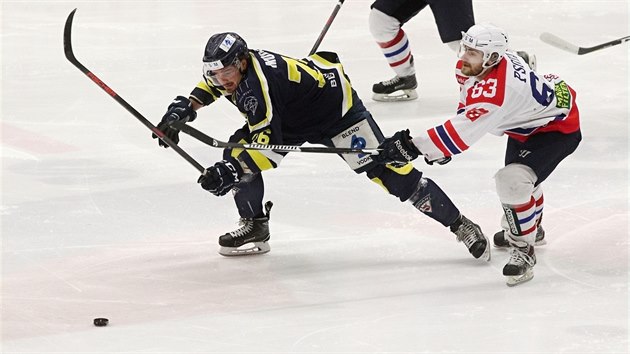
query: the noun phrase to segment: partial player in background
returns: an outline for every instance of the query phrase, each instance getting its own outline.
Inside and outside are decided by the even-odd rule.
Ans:
[[[504,134],[508,135],[504,167],[495,174],[496,188],[504,213],[501,224],[503,229],[495,235],[494,242],[496,247],[510,247],[511,256],[503,269],[508,285],[512,286],[529,280],[533,277],[533,267],[537,263],[533,246],[543,244],[545,234],[541,225],[543,206],[542,182],[550,175],[562,160],[574,152],[581,140],[578,106],[575,102],[576,92],[555,74],[541,75],[532,70],[521,56],[507,50],[508,38],[504,30],[488,24],[472,26],[462,37],[458,66],[467,78],[463,83],[457,114],[443,124],[422,132],[412,139],[408,130],[398,132],[392,137],[385,140],[380,147],[384,149],[376,158],[382,162],[400,161],[414,159],[423,154],[428,162],[448,163],[452,156],[463,152],[487,133],[500,136]]]
[[[458,50],[462,32],[464,32],[474,24],[474,18],[472,0],[377,0],[372,4],[369,19],[369,27],[372,35],[381,49],[390,66],[397,76],[389,80],[380,82],[373,85],[373,99],[377,101],[403,101],[416,99],[418,96],[416,92],[417,83],[414,59],[408,37],[401,27],[428,5],[433,13],[441,40],[454,51]]]
[[[458,51],[462,33],[466,31],[475,24],[472,0],[377,0],[372,4],[369,19],[369,27],[373,37],[381,49],[390,66],[396,74],[394,78],[373,84],[373,99],[377,101],[406,101],[416,99],[418,96],[416,91],[417,81],[413,55],[408,37],[402,27],[406,23],[428,5],[433,14],[441,40],[445,44],[455,52]],[[536,70],[536,56],[525,51],[515,52],[526,61],[532,70]]]
[[[244,40],[235,33],[220,33],[212,36],[206,44],[203,60],[203,79],[192,91],[189,97],[177,96],[157,127],[174,142],[178,141],[178,130],[168,124],[173,121],[193,121],[197,115],[196,111],[224,97],[235,106],[246,119],[246,123],[230,137],[229,142],[301,145],[307,142],[321,144],[331,147],[348,147],[361,148],[378,145],[384,138],[380,129],[353,89],[336,54],[328,52],[319,52],[300,60],[263,50],[249,50]],[[278,167],[286,153],[237,149],[225,149],[222,160],[209,167],[198,181],[203,188],[220,197],[232,191],[242,226],[219,237],[220,255],[231,256],[265,253],[270,250],[269,214],[272,204],[268,201],[263,209],[264,186],[262,172]],[[409,201],[417,209],[450,229],[476,259],[490,260],[489,243],[478,226],[462,215],[450,199],[433,180],[425,177],[409,163],[378,164],[370,155],[354,155],[344,154],[343,159],[357,173],[362,173],[401,201]],[[317,199],[317,193],[313,190],[313,197]]]

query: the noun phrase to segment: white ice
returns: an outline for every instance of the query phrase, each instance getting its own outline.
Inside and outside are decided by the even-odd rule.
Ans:
[[[387,194],[363,176],[356,175],[335,155],[291,154],[278,169],[266,174],[266,198],[273,201],[271,253],[258,257],[224,258],[217,253],[217,236],[236,227],[237,214],[231,197],[216,198],[197,186],[198,171],[172,151],[159,148],[146,128],[63,57],[62,28],[71,9],[78,8],[74,22],[73,42],[76,56],[89,69],[151,121],[157,123],[174,96],[188,94],[201,77],[201,55],[209,35],[230,29],[243,35],[250,45],[302,58],[309,51],[333,9],[335,0],[195,1],[2,1],[2,341],[1,353],[601,353],[628,353],[628,43],[578,57],[552,47],[537,39],[545,30],[585,47],[628,35],[628,3],[624,0],[476,0],[474,5],[477,22],[493,22],[509,31],[513,48],[537,54],[539,71],[558,73],[577,90],[584,137],[582,144],[545,183],[545,226],[549,245],[537,249],[538,260],[533,281],[508,289],[500,272],[509,255],[494,249],[490,264],[475,260],[447,229]],[[370,0],[346,0],[320,48],[338,52],[358,92],[387,135],[404,128],[418,131],[445,121],[456,107],[458,88],[453,77],[454,53],[440,42],[432,16],[428,8],[405,26],[416,58],[420,99],[409,103],[377,103],[371,100],[371,84],[393,76],[367,28]],[[501,167],[505,138],[488,136],[446,166],[415,165],[442,186],[466,216],[478,222],[489,237],[498,229],[501,212],[491,176]],[[220,103],[202,110],[194,126],[222,140],[242,124],[242,117],[228,104]],[[181,146],[206,167],[220,158],[222,152],[183,136]],[[109,327],[93,327],[94,317],[109,317]]]

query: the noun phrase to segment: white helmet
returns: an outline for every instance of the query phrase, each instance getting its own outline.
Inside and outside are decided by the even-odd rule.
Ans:
[[[487,68],[497,64],[506,51],[508,46],[508,38],[506,32],[502,29],[491,24],[477,24],[469,28],[467,32],[462,32],[462,38],[460,44],[460,53],[463,54],[464,46],[484,52],[482,67]],[[493,53],[497,53],[497,55],[490,61]]]

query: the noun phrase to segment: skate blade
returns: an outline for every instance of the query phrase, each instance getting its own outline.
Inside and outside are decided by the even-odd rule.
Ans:
[[[408,101],[418,99],[418,95],[415,89],[410,89],[408,90],[402,90],[402,93],[395,95],[396,92],[400,92],[400,90],[390,94],[381,94],[373,93],[373,100],[381,102],[385,102]]]
[[[491,253],[490,248],[491,248],[489,243],[486,243],[486,246],[484,252],[479,258],[481,260],[488,262],[491,260]]]
[[[507,276],[507,278],[506,282],[507,286],[512,287],[526,282],[531,280],[534,276],[533,271],[532,269],[528,269],[524,274],[516,276]]]
[[[270,247],[268,242],[256,242],[252,243],[248,243],[239,247],[220,247],[219,252],[222,256],[230,257],[235,256],[242,256],[262,254],[266,253],[270,251]]]
[[[498,249],[509,250],[510,246],[508,245],[498,245],[493,243],[494,248]],[[536,241],[534,245],[537,246],[542,246],[547,244],[547,240],[543,239],[539,241]]]

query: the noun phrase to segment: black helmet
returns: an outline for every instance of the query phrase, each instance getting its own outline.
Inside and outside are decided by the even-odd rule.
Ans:
[[[248,48],[246,43],[238,34],[231,32],[213,34],[208,41],[205,48],[203,59],[204,64],[210,64],[206,66],[214,71],[230,65],[237,64],[240,60],[248,58]]]

